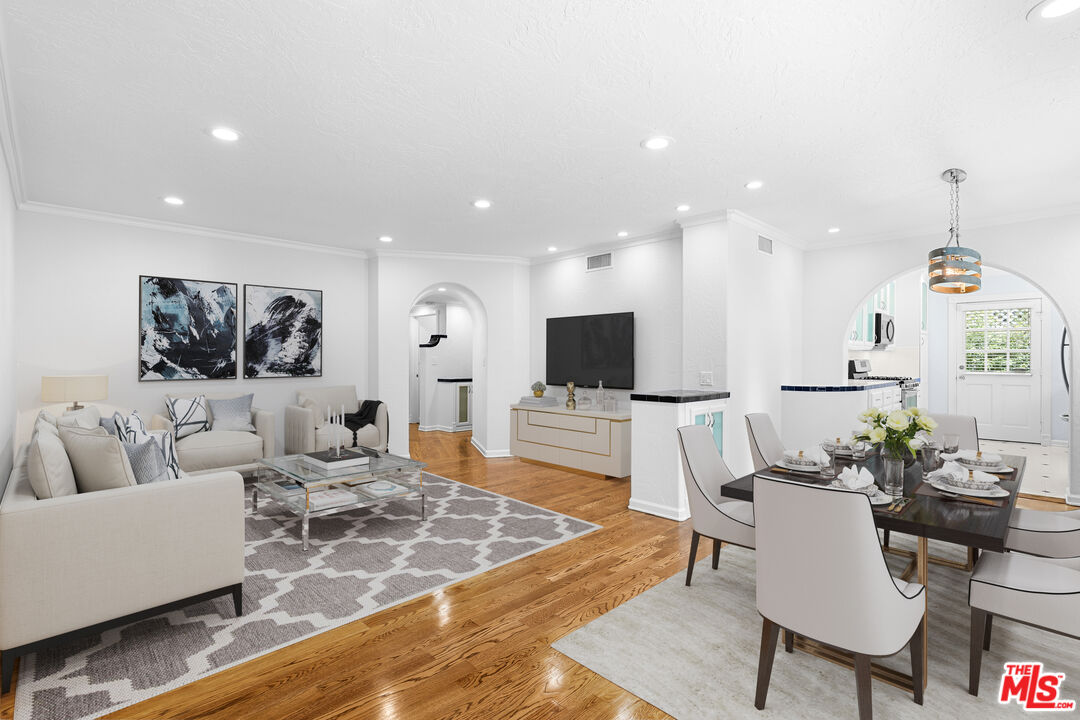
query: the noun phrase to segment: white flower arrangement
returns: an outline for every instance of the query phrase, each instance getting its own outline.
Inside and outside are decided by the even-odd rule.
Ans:
[[[864,424],[864,428],[853,436],[853,440],[861,440],[876,444],[883,444],[886,450],[892,457],[903,458],[907,450],[913,455],[926,443],[918,434],[932,432],[939,424],[923,410],[916,408],[886,412],[878,408],[872,408],[858,414],[858,420]]]

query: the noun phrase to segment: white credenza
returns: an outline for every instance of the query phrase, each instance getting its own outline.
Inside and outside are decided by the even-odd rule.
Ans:
[[[510,407],[510,451],[514,456],[616,477],[624,477],[630,474],[631,448],[631,415],[626,413],[585,410],[570,410],[560,407],[533,407],[517,404]]]
[[[870,408],[878,408],[888,411],[901,409],[901,390],[895,381],[853,381],[829,385],[781,385],[781,441],[789,450],[805,449],[837,436],[846,441],[861,424],[856,418],[860,413]]]
[[[672,390],[653,393],[632,393],[631,398],[633,425],[631,495],[629,509],[680,521],[688,519],[690,514],[684,481],[677,432],[679,426],[699,424],[710,427],[718,449],[722,455],[724,414],[730,394],[724,391]]]

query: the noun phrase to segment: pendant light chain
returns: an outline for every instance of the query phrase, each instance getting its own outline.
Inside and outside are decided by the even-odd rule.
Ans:
[[[968,175],[958,167],[943,171],[941,178],[950,184],[950,201],[949,205],[950,219],[949,238],[944,246],[931,251],[928,255],[928,286],[930,290],[941,293],[962,294],[978,291],[982,284],[982,267],[981,256],[976,250],[961,246],[960,239],[959,185]]]
[[[955,242],[958,247],[960,246],[959,237],[960,239],[959,224],[959,178],[953,177],[951,184],[950,200],[951,204],[951,217],[950,240]]]

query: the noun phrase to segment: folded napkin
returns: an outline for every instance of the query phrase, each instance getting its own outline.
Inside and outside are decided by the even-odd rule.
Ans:
[[[865,467],[859,468],[853,465],[842,469],[838,476],[841,483],[847,488],[853,490],[858,490],[868,486],[874,483],[874,476]]]
[[[814,463],[821,464],[827,461],[823,456],[822,450],[816,446],[801,451],[797,450],[785,450],[785,460],[792,463]]]
[[[945,461],[942,467],[930,473],[928,478],[937,478],[948,482],[952,481],[959,482],[967,480],[969,471],[954,461]]]
[[[966,449],[953,453],[944,453],[940,456],[946,460],[959,460],[980,462],[988,465],[999,464],[1002,462],[1002,456],[997,454],[984,452],[979,456],[978,452],[970,449]]]

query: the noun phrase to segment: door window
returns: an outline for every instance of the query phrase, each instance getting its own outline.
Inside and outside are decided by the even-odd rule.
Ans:
[[[965,367],[968,372],[1003,374],[1031,374],[1032,317],[1031,308],[997,308],[965,311]]]

